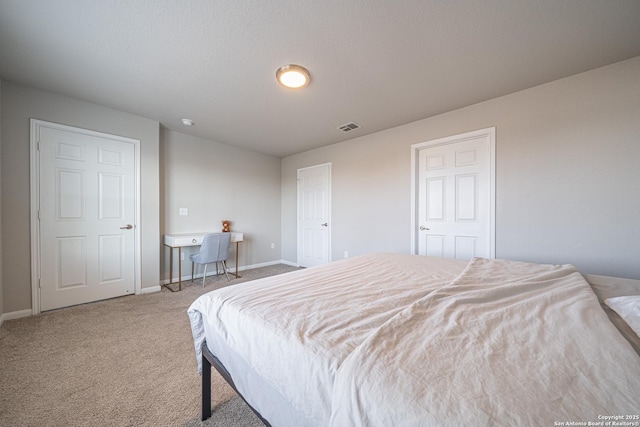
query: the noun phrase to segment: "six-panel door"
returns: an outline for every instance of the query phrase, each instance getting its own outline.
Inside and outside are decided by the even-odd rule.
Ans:
[[[135,292],[135,238],[134,234],[135,214],[135,148],[133,144],[109,137],[86,134],[80,130],[76,131],[49,127],[41,127],[39,137],[40,175],[40,238],[41,258],[40,298],[42,311],[119,296]]]

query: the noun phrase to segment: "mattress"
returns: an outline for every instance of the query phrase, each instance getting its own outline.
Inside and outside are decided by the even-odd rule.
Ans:
[[[599,414],[637,413],[640,390],[640,358],[611,323],[585,279],[571,266],[553,266],[481,259],[465,261],[397,254],[373,254],[213,291],[197,299],[189,309],[196,353],[200,364],[200,345],[205,341],[231,374],[239,391],[273,426],[315,426],[460,425],[537,425],[541,422],[596,421]]]

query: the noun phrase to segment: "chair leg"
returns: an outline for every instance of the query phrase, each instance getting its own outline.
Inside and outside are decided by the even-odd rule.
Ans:
[[[222,261],[221,263],[222,263],[225,275],[226,275],[227,281],[230,281],[227,270],[226,261]]]
[[[207,264],[205,264],[204,267],[203,279],[202,284],[203,289],[205,286],[206,272],[207,268]]]
[[[195,264],[196,263],[192,262],[192,283],[194,280],[194,268]]]

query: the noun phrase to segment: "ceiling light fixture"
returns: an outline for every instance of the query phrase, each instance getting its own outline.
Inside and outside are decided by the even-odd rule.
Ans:
[[[194,121],[190,119],[184,118],[182,121],[183,125],[188,126],[192,126],[194,125]]]
[[[308,85],[310,81],[310,74],[308,70],[301,66],[293,64],[289,64],[279,68],[276,73],[276,78],[280,84],[288,88],[293,88],[295,89],[304,87]]]

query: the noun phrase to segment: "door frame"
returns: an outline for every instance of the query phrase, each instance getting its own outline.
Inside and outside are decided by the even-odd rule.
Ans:
[[[489,137],[489,199],[489,221],[490,257],[495,259],[495,245],[496,217],[495,213],[496,163],[496,126],[487,128],[449,136],[411,145],[411,220],[410,239],[411,254],[417,254],[419,233],[418,228],[418,206],[419,155],[421,150],[427,149],[442,145],[453,144],[480,137]]]
[[[297,210],[296,217],[297,220],[296,225],[296,245],[297,265],[300,266],[301,256],[302,251],[301,244],[301,225],[300,216],[301,212],[300,205],[301,200],[300,189],[300,172],[303,171],[321,167],[328,167],[328,199],[327,201],[328,205],[327,250],[327,257],[328,263],[332,262],[332,247],[331,249],[332,233],[331,209],[332,203],[331,201],[332,197],[332,162],[328,162],[320,164],[297,169],[296,176],[296,181],[297,185],[296,192],[296,206]]]
[[[31,279],[32,315],[41,314],[40,288],[41,266],[39,209],[40,191],[39,185],[40,175],[39,142],[41,128],[49,128],[83,134],[84,135],[110,139],[134,145],[134,162],[135,196],[134,207],[135,211],[134,246],[134,294],[141,294],[141,226],[140,175],[140,140],[116,135],[30,118],[30,215]]]

